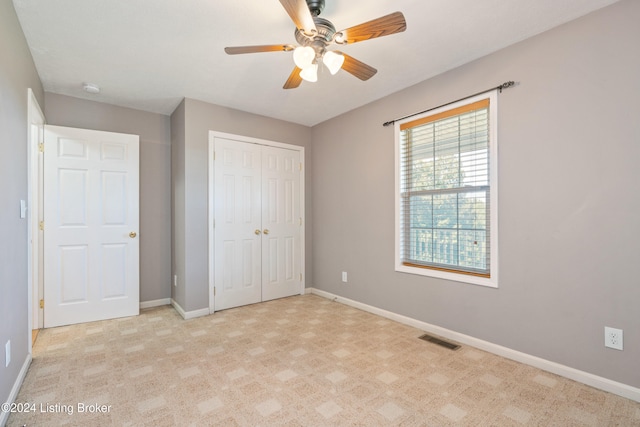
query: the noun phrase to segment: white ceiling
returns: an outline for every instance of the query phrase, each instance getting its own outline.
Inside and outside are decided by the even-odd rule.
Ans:
[[[406,32],[342,47],[342,51],[378,69],[374,77],[364,82],[343,71],[332,77],[325,69],[317,83],[303,82],[298,89],[284,90],[282,86],[293,69],[292,52],[274,52],[229,56],[224,53],[223,47],[268,44],[295,44],[294,25],[278,0],[13,0],[19,18],[41,79],[46,91],[169,115],[184,97],[311,126],[331,118],[617,1],[613,0],[327,0],[322,17],[331,21],[340,30],[397,11],[404,12],[407,23]],[[102,91],[97,95],[86,94],[81,88],[84,82],[98,84]]]

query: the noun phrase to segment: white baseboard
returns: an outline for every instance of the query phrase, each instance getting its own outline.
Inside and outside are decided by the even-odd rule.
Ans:
[[[32,360],[32,355],[28,353],[17,378],[12,388],[6,403],[14,403],[16,398],[25,378],[31,362]],[[5,426],[8,420],[10,412],[0,411],[0,426]]]
[[[569,379],[627,398],[640,403],[640,388],[621,383],[586,372],[492,343],[434,325],[385,310],[314,288],[306,288],[313,294],[396,321],[400,323],[456,341],[518,362],[526,364]]]
[[[173,299],[171,299],[171,304],[174,308],[183,318],[183,319],[187,320],[208,315],[210,314],[209,309],[210,308],[206,308],[187,312]]]
[[[152,308],[155,307],[167,305],[171,305],[171,298],[167,298],[163,299],[160,299],[148,301],[140,302],[140,309]]]

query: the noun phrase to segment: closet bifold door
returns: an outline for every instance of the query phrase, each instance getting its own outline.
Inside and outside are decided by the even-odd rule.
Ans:
[[[301,231],[300,202],[300,189],[299,152],[280,148],[264,146],[262,153],[262,225],[263,229],[262,244],[262,301],[291,296],[300,292],[300,269],[301,263],[300,236]]]
[[[216,290],[215,303],[215,310],[220,310],[260,302],[262,298],[261,279],[261,249],[262,245],[261,208],[261,146],[254,144],[217,138],[215,149],[216,153],[215,164],[214,186],[215,202],[215,286]]]
[[[214,179],[215,209],[214,251],[215,311],[293,295],[300,293],[302,252],[301,243],[301,190],[300,153],[294,150],[220,138],[216,138],[215,149],[216,154]]]

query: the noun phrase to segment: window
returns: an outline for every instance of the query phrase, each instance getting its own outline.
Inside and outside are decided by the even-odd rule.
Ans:
[[[489,286],[497,287],[497,140],[496,91],[443,107],[396,123],[396,271],[411,273]]]

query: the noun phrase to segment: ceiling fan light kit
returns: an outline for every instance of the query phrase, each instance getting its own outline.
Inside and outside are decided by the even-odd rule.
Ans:
[[[327,51],[323,57],[323,62],[327,67],[332,75],[334,75],[341,69],[344,62],[345,58],[343,54],[331,51]]]
[[[316,53],[312,47],[308,46],[299,46],[295,48],[293,55],[294,62],[298,68],[304,69],[309,66],[313,63],[316,57]]]
[[[316,82],[317,80],[317,75],[318,65],[319,64],[315,63],[308,66],[301,70],[299,74],[302,79],[309,82]]]
[[[317,82],[318,63],[322,62],[334,76],[341,68],[363,81],[372,77],[378,70],[341,52],[326,49],[331,45],[345,45],[401,32],[406,29],[406,22],[402,12],[396,12],[338,32],[330,21],[319,17],[325,5],[325,0],[279,0],[296,26],[295,37],[299,45],[295,48],[291,45],[268,45],[229,47],[225,48],[225,52],[230,55],[250,53],[282,51],[287,52],[293,50],[294,69],[284,85],[284,89],[290,89],[298,87],[302,81]]]

